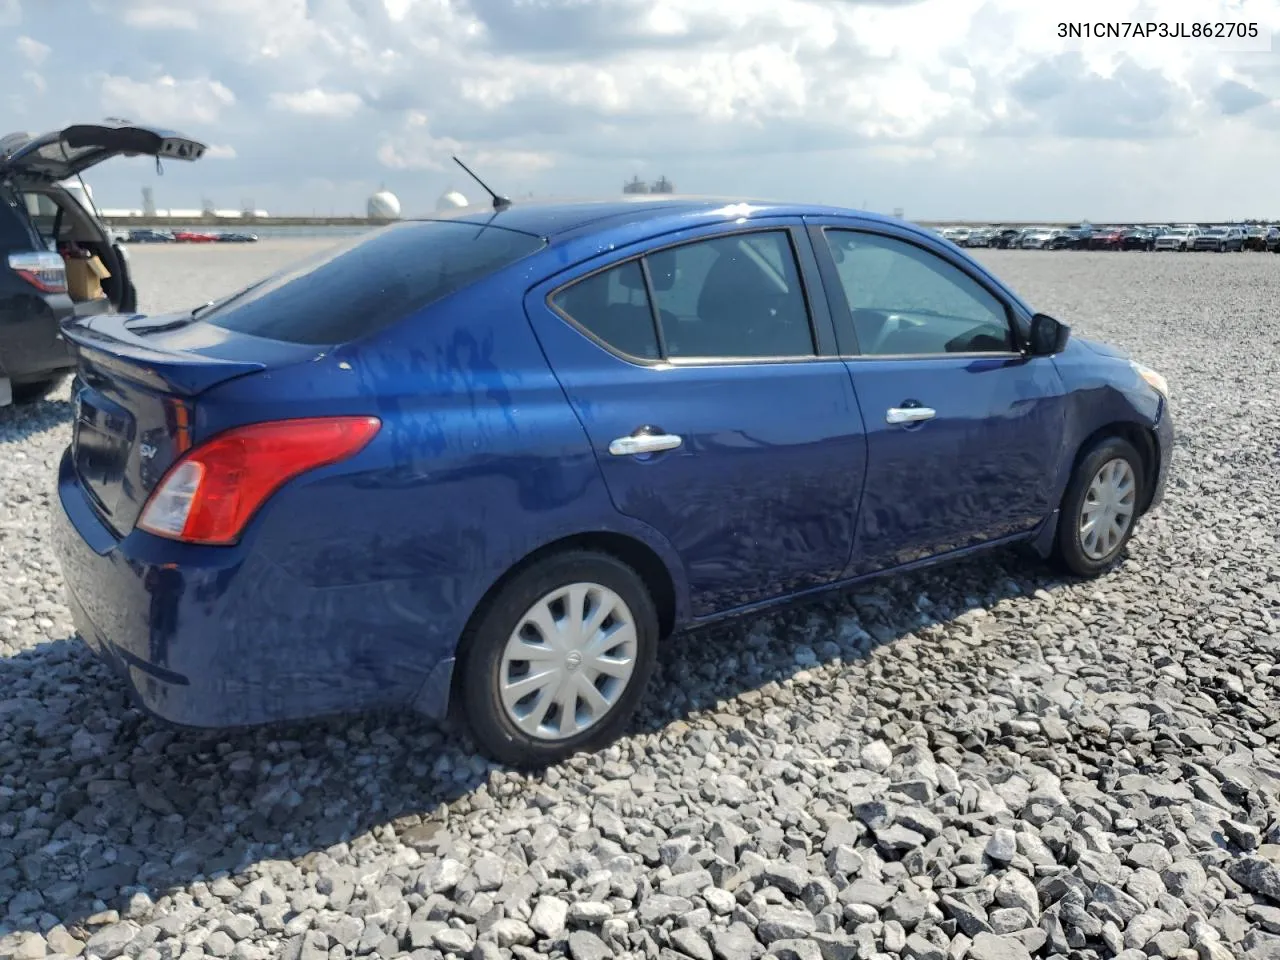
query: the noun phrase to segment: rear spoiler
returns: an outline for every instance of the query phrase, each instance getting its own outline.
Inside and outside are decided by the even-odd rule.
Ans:
[[[183,396],[194,396],[220,383],[266,369],[264,362],[220,358],[174,350],[162,350],[149,345],[144,338],[128,330],[125,324],[130,315],[104,314],[95,316],[66,319],[61,326],[62,336],[72,345],[77,357],[87,359],[96,366],[149,388]]]

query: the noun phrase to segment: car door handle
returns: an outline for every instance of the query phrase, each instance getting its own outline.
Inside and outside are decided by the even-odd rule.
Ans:
[[[640,434],[614,439],[609,446],[609,452],[615,456],[631,456],[671,450],[680,447],[683,441],[681,436],[667,434]]]
[[[926,407],[896,407],[887,409],[886,422],[890,424],[908,424],[926,421],[935,418],[936,410]]]

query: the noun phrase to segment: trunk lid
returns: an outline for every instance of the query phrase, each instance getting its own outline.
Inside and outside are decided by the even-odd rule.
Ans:
[[[202,393],[230,380],[314,357],[316,349],[264,340],[190,320],[187,314],[152,317],[105,314],[68,320],[61,328],[77,357],[78,367],[72,394],[74,413],[71,453],[75,471],[95,511],[120,537],[130,532],[149,495],[173,462],[194,444],[195,402]]]
[[[94,124],[78,124],[45,134],[12,133],[0,139],[0,176],[18,175],[56,182],[77,176],[90,167],[116,156],[144,156],[191,161],[197,160],[205,153],[206,145],[175,131],[131,124],[117,119]]]

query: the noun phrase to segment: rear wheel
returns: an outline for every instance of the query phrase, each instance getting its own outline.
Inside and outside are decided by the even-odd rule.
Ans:
[[[654,665],[660,626],[655,605],[641,577],[629,566],[610,555],[586,550],[554,555],[519,573],[500,589],[464,639],[459,680],[461,708],[479,748],[491,758],[510,765],[531,768],[549,765],[581,751],[598,749],[618,736],[636,709]]]
[[[1084,577],[1098,576],[1116,562],[1132,534],[1137,520],[1139,500],[1145,480],[1141,457],[1131,444],[1119,437],[1110,437],[1097,443],[1076,467],[1063,500],[1055,548],[1056,560],[1072,573]]]
[[[37,381],[11,385],[13,404],[30,404],[44,399],[65,380],[64,374]]]

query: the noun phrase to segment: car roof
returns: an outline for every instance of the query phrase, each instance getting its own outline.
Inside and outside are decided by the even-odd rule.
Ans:
[[[654,235],[686,227],[742,218],[793,216],[843,216],[902,225],[902,221],[876,214],[841,207],[748,199],[741,197],[643,195],[632,198],[603,200],[517,201],[500,211],[478,206],[423,219],[442,219],[500,226],[545,238],[553,244],[588,234],[642,224]]]

